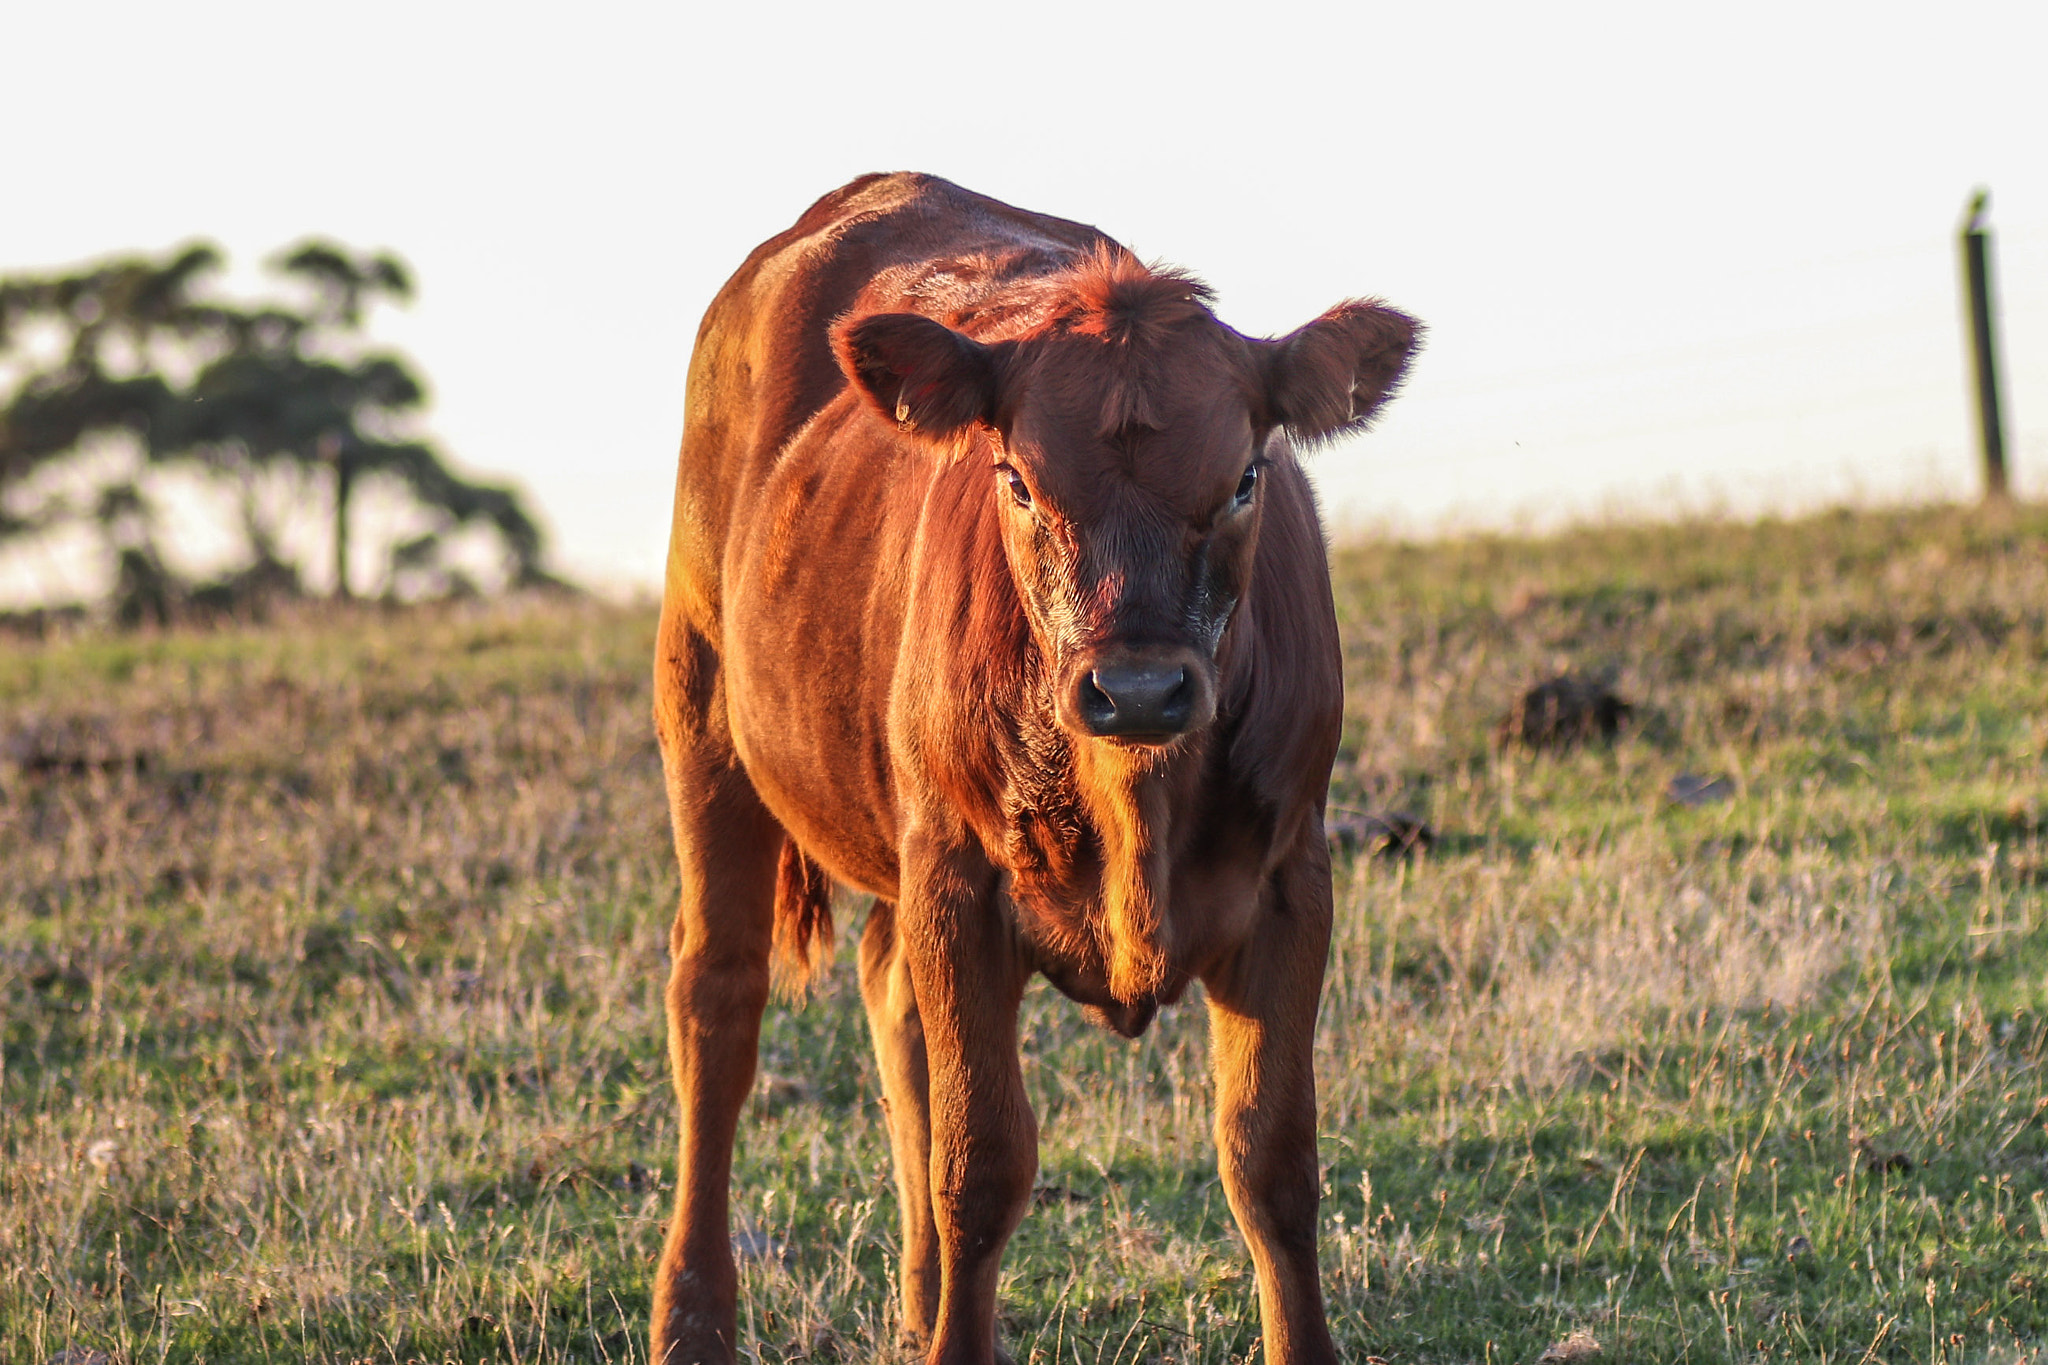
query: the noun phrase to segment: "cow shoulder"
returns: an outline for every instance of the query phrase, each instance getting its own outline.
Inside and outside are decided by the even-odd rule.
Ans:
[[[1274,820],[1284,820],[1303,808],[1320,809],[1341,731],[1343,698],[1341,655],[1325,547],[1312,489],[1300,465],[1287,453],[1274,460],[1270,503],[1261,530],[1254,571],[1245,662],[1236,674],[1230,707],[1235,720],[1228,756],[1234,779]]]

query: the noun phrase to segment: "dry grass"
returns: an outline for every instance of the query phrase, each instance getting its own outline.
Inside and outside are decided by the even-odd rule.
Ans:
[[[1530,1361],[1587,1333],[1611,1360],[2019,1361],[2048,1335],[2048,932],[2048,517],[1932,512],[1350,548],[1337,556],[1352,687],[1340,800],[1424,816],[1441,836],[1425,859],[1346,863],[1321,1039],[1330,1310],[1344,1350],[1394,1361]],[[310,617],[286,629],[4,646],[0,685],[0,1359],[221,1360],[639,1360],[674,1142],[657,1013],[672,881],[644,683],[653,621],[644,610],[529,604],[400,616]],[[1007,1260],[1007,1331],[1021,1361],[1240,1361],[1256,1344],[1252,1284],[1211,1167],[1201,1012],[1173,1011],[1137,1046],[1097,1033],[1043,989],[1026,1000],[1027,1073],[1044,1125],[1040,1202]],[[844,961],[804,1009],[772,1009],[739,1172],[747,1347],[764,1360],[892,1358],[895,1216],[857,992]],[[1528,684],[1563,669],[1609,676],[1638,709],[1623,741],[1549,756],[1493,748],[1492,728]],[[1730,799],[1688,809],[1665,795],[1678,774],[1726,777]]]

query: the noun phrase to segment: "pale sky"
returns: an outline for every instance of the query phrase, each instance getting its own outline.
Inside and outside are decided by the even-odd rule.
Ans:
[[[0,14],[9,197],[0,203],[0,273],[209,237],[245,267],[307,233],[401,253],[421,289],[412,309],[378,314],[376,336],[411,353],[435,389],[430,428],[464,467],[520,482],[551,525],[559,568],[612,589],[658,582],[689,349],[703,306],[746,253],[825,191],[866,170],[925,169],[1013,203],[1094,223],[1142,254],[1191,268],[1217,287],[1222,318],[1251,334],[1285,332],[1346,295],[1379,294],[1431,325],[1411,383],[1376,432],[1313,457],[1333,520],[1423,531],[1465,524],[1538,524],[1613,511],[1788,510],[1840,499],[1974,495],[1977,482],[1952,232],[1973,187],[1990,186],[2003,293],[2009,441],[2022,494],[2048,492],[2048,4],[1196,4],[519,6],[7,3]]]

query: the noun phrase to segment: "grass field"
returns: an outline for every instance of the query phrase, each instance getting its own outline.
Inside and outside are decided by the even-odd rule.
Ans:
[[[1931,511],[1345,547],[1336,556],[1351,691],[1337,803],[1425,817],[1441,837],[1420,860],[1344,859],[1320,1036],[1326,1288],[1341,1350],[1398,1364],[1579,1358],[1618,1361],[2003,1362],[2048,1357],[2048,514]],[[652,611],[563,602],[321,617],[271,629],[0,644],[0,1361],[639,1361],[674,1153],[659,1009],[672,878],[646,692]],[[1253,1285],[1212,1170],[1202,1012],[1183,1005],[1135,1045],[1089,1030],[1074,1007],[1042,988],[1026,1000],[1027,1074],[1044,1127],[1039,1199],[1008,1257],[1005,1333],[1020,1362],[1235,1361],[1257,1354]],[[841,965],[805,1007],[772,1006],[737,1175],[745,1348],[763,1361],[894,1359],[894,1196],[849,948],[863,907],[841,904]],[[1550,755],[1496,748],[1492,730],[1524,687],[1562,668],[1609,675],[1637,712],[1621,742]],[[1676,776],[1725,779],[1726,799],[1685,807],[1665,795]]]

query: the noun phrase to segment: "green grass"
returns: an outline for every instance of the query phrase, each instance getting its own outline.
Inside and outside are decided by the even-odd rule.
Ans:
[[[1442,837],[1419,862],[1344,861],[1321,1031],[1326,1290],[1341,1350],[1394,1362],[1526,1362],[1581,1329],[1614,1361],[2015,1361],[2048,1347],[2048,513],[1929,511],[1343,547],[1335,557],[1351,690],[1334,800],[1425,817]],[[320,616],[262,630],[5,644],[0,662],[0,1359],[277,1361],[638,1360],[674,1163],[659,1006],[673,880],[646,691],[652,612],[582,603]],[[1041,1197],[1007,1257],[1005,1335],[1021,1362],[1245,1361],[1258,1345],[1252,1279],[1213,1173],[1201,1011],[1182,1006],[1135,1045],[1096,1032],[1043,988],[1025,1003],[1026,1073],[1043,1122]],[[760,1360],[893,1358],[896,1212],[849,952],[863,907],[841,905],[841,964],[806,1007],[772,1006],[735,1186],[745,1237],[743,1336]],[[1492,730],[1523,688],[1560,668],[1609,673],[1638,710],[1619,744],[1548,756],[1496,748]],[[1730,800],[1687,810],[1663,795],[1678,773],[1729,778]]]

